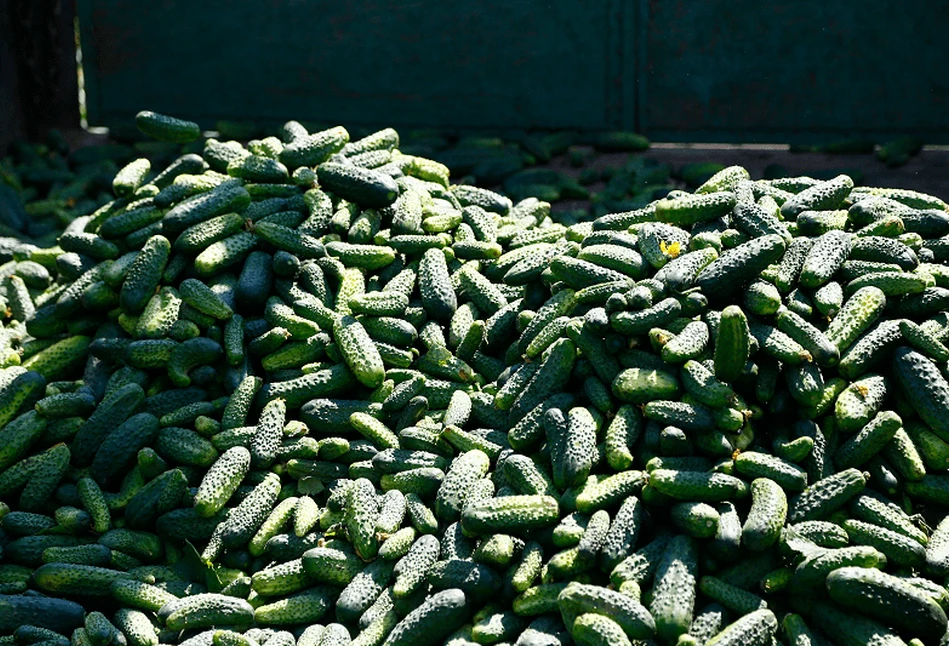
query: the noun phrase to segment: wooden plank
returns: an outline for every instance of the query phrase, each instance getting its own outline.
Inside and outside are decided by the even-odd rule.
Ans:
[[[645,0],[649,26],[644,34],[638,102],[641,130],[658,141],[787,142],[862,135],[879,138],[916,133],[929,143],[949,143],[949,81],[942,62],[949,58],[949,40],[945,36],[945,25],[949,23],[949,3],[939,0],[897,3],[886,0],[796,0],[792,2]]]
[[[10,98],[0,110],[0,126],[6,130],[11,141],[18,138],[41,139],[49,128],[71,129],[79,126],[78,89],[74,27],[74,0],[11,0],[0,5],[0,69],[4,93]]]
[[[208,0],[199,4],[188,0],[78,0],[90,125],[120,126],[129,124],[137,111],[148,108],[194,119],[211,128],[216,119],[279,121],[292,118],[331,123],[462,128],[615,128],[630,120],[623,55],[616,28],[632,3],[614,0],[591,3],[575,0],[461,0],[447,4],[419,0],[395,3],[378,0],[274,0],[258,1]]]
[[[14,17],[11,3],[5,7],[0,9],[0,155],[4,154],[10,143],[25,136],[25,127],[23,113],[20,100],[20,86],[16,63],[14,39]]]

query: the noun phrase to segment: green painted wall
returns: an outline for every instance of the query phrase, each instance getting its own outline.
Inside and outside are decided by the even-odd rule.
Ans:
[[[468,128],[637,129],[660,141],[788,141],[827,136],[921,134],[930,142],[949,142],[949,41],[941,32],[949,17],[949,2],[934,0],[894,3],[883,0],[788,0],[770,3],[715,0],[401,0],[244,0],[77,0],[85,65],[89,119],[91,125],[126,126],[139,109],[149,108],[195,119],[210,127],[217,118],[281,121],[289,117],[331,123]]]

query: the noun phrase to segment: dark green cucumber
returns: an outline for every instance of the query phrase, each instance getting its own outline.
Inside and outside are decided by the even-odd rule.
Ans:
[[[696,284],[710,300],[721,301],[740,289],[759,275],[765,267],[780,260],[786,250],[787,242],[779,236],[773,234],[753,239],[725,252],[718,258],[701,270],[696,278]]]

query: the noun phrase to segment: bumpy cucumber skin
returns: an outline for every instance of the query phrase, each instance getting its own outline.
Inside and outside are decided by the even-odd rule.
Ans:
[[[714,356],[715,376],[725,382],[735,382],[743,371],[749,356],[751,339],[747,318],[740,308],[736,306],[728,306],[723,310],[715,339],[715,352]]]
[[[507,496],[503,498],[494,498],[478,501],[465,507],[461,516],[462,527],[467,531],[477,534],[508,533],[515,534],[532,529],[539,529],[556,523],[559,518],[559,505],[554,497],[537,495]]]
[[[882,313],[883,309],[886,305],[886,297],[882,290],[872,286],[867,286],[858,290],[845,301],[841,309],[824,332],[828,339],[843,353],[856,341],[858,337],[872,325]]]
[[[130,267],[119,295],[120,304],[126,312],[133,315],[141,313],[157,287],[160,281],[171,251],[171,244],[165,236],[157,235],[148,240]]]
[[[201,137],[200,127],[196,123],[149,111],[142,111],[137,114],[135,119],[137,127],[146,135],[158,140],[179,144],[189,143]]]
[[[558,605],[564,610],[581,614],[588,612],[595,612],[602,615],[613,617],[630,639],[648,639],[655,635],[655,622],[647,609],[634,599],[626,595],[607,588],[574,582],[567,585],[558,597]]]
[[[780,211],[785,217],[792,218],[807,209],[826,210],[838,207],[849,194],[854,185],[853,180],[845,175],[840,175],[832,179],[814,185],[798,193],[783,204]]]
[[[318,165],[317,174],[322,187],[348,200],[373,208],[380,208],[388,206],[396,200],[399,192],[398,186],[392,178],[379,172],[350,165],[346,165],[329,162]]]
[[[796,498],[791,503],[788,516],[789,522],[794,523],[809,520],[816,520],[836,510],[862,491],[867,482],[867,475],[854,468],[850,468],[811,484]]]
[[[438,592],[425,600],[422,605],[406,615],[395,627],[385,640],[384,646],[433,646],[439,643],[462,624],[468,612],[466,595],[459,589],[455,588]]]
[[[717,259],[705,267],[696,277],[696,284],[710,300],[723,300],[759,275],[764,268],[780,259],[785,251],[787,244],[783,238],[773,234],[751,240],[725,252]]]
[[[778,620],[772,611],[768,609],[759,609],[740,618],[726,627],[719,633],[706,642],[706,646],[767,646],[772,643],[778,628]]]
[[[949,417],[945,413],[949,408],[949,383],[932,361],[920,353],[902,345],[895,350],[893,361],[894,372],[902,391],[919,415],[935,433],[945,441],[949,441]]]
[[[65,634],[82,625],[85,613],[82,606],[75,602],[57,598],[13,595],[0,595],[0,630],[9,633],[24,625],[39,626]]]
[[[677,535],[671,540],[658,564],[652,602],[648,608],[655,621],[657,636],[672,643],[681,635],[687,633],[692,622],[696,591],[697,553],[694,539],[683,535]]]
[[[828,282],[847,258],[850,248],[850,235],[842,231],[834,230],[826,232],[816,240],[805,258],[799,277],[800,284],[811,289],[816,289]]]
[[[768,548],[776,542],[787,517],[787,497],[783,489],[775,482],[766,478],[759,478],[751,482],[752,505],[745,523],[742,529],[742,543],[749,549],[755,551],[762,551]]]
[[[166,627],[171,630],[181,630],[191,628],[208,628],[218,625],[250,625],[254,619],[254,608],[245,600],[219,594],[205,593],[168,603],[175,608],[166,616],[165,623]],[[159,614],[163,614],[163,610],[159,610]]]
[[[833,571],[827,576],[826,587],[832,599],[844,606],[875,617],[899,628],[905,633],[926,641],[939,639],[945,635],[947,624],[946,613],[929,595],[901,579],[873,568],[845,567]]]
[[[250,467],[251,461],[251,454],[246,448],[239,446],[226,450],[210,468],[201,483],[195,496],[194,507],[203,518],[212,516],[223,507],[237,489]]]

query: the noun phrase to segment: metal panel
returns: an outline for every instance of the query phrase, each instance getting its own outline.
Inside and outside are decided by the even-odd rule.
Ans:
[[[382,0],[270,0],[264,1],[194,0],[78,0],[90,125],[128,125],[137,111],[147,109],[169,112],[212,126],[216,119],[284,120],[289,117],[329,122],[468,128],[613,128],[632,124],[634,105],[629,102],[628,41],[633,2],[621,0],[586,2],[582,0],[459,0],[451,3],[419,0],[395,3]]]
[[[949,77],[946,73],[949,47],[944,28],[949,22],[949,4],[944,0],[893,2],[889,0],[796,0],[792,2],[643,0],[647,14],[641,28],[642,48],[638,103],[641,130],[656,140],[674,141],[780,142],[855,135],[886,137],[901,134],[919,134],[929,143],[949,143]]]
[[[379,0],[208,0],[198,3],[187,0],[78,0],[90,124],[128,127],[137,110],[148,108],[196,119],[211,128],[217,119],[280,121],[290,117],[329,123],[487,129],[637,129],[659,141],[797,142],[859,135],[879,139],[917,133],[929,143],[949,143],[949,77],[945,73],[949,42],[942,33],[949,17],[949,3],[939,0],[895,3],[884,0],[803,0],[763,3],[746,0],[507,0],[408,0],[396,3]]]

